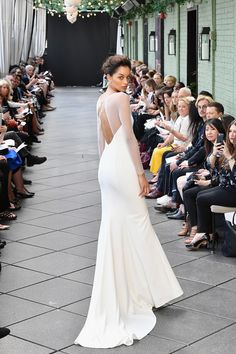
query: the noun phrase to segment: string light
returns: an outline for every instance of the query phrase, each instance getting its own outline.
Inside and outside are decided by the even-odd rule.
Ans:
[[[107,12],[111,15],[113,13],[114,9],[120,6],[124,3],[124,0],[65,0],[33,0],[33,8],[36,12],[40,8],[45,8],[48,14],[52,16],[56,15],[60,18],[63,14],[67,15],[68,13],[66,9],[65,3],[67,2],[72,4],[76,2],[75,11],[80,18],[89,18],[97,15],[98,12],[102,13]],[[89,13],[82,16],[78,13],[81,11]]]

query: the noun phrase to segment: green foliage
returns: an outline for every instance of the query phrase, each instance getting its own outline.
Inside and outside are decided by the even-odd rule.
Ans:
[[[150,0],[145,4],[141,5],[138,7],[134,7],[129,11],[122,16],[123,20],[133,19],[139,17],[145,17],[155,13],[166,13],[168,6],[173,6],[176,4],[183,4],[187,2],[187,0]],[[93,12],[94,11],[105,11],[111,14],[114,10],[116,8],[122,5],[126,0],[81,0],[78,10],[82,12],[85,11]],[[57,13],[64,13],[65,10],[64,5],[64,0],[34,0],[34,4],[35,8],[42,7],[46,7],[47,11],[52,14]]]
[[[177,4],[181,5],[187,2],[187,0],[151,0],[145,4],[138,7],[133,8],[128,12],[124,15],[122,17],[123,20],[127,20],[137,18],[146,17],[152,15],[150,14],[159,13],[166,13],[168,7]]]
[[[82,12],[85,11],[93,12],[94,11],[101,11],[101,12],[105,11],[111,13],[113,12],[115,8],[119,7],[125,1],[119,0],[81,0],[81,2],[79,6],[78,5],[78,10]],[[34,6],[37,8],[42,7],[46,7],[47,11],[52,14],[55,13],[64,13],[65,9],[64,4],[64,0],[34,0]]]

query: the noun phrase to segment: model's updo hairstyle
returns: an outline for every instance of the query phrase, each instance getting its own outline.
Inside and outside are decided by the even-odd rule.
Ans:
[[[131,63],[129,59],[125,56],[121,55],[114,55],[107,58],[102,67],[102,70],[105,75],[109,75],[108,74],[112,76],[117,70],[120,67],[129,67],[130,71],[131,69]]]

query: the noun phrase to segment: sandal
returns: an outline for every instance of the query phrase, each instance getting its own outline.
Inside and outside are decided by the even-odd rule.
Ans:
[[[0,213],[0,220],[4,220],[9,221],[17,219],[17,215],[15,215],[15,214],[11,212],[6,210],[6,211]]]
[[[188,223],[186,222],[184,222],[182,228],[178,234],[178,236],[187,236],[189,232],[188,225]]]
[[[195,236],[197,232],[197,229],[196,228],[192,228],[189,236],[184,242],[186,243],[184,244],[190,244]]]
[[[16,203],[10,202],[10,207],[7,209],[10,211],[16,211],[21,209],[21,205],[18,203]]]

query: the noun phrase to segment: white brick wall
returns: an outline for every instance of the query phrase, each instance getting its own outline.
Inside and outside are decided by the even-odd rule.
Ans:
[[[153,16],[148,18],[148,35],[149,35],[151,31],[155,31],[155,22],[156,16],[154,13]],[[148,52],[148,66],[150,69],[154,69],[155,67],[155,52]]]
[[[176,39],[179,34],[178,32],[177,34],[177,6],[173,7],[175,8],[172,8],[172,12],[168,12],[167,15],[166,19],[164,21],[165,26],[164,31],[164,69],[165,75],[172,75],[176,76],[177,74],[177,57],[178,53],[175,54],[177,55],[168,55],[168,35],[171,29],[175,29],[176,31]],[[176,48],[177,46],[177,39],[176,41]]]
[[[216,63],[215,88],[216,86],[215,95],[215,99],[221,102],[224,106],[226,112],[236,116],[236,63],[235,56],[236,58],[236,24],[235,20],[236,12],[236,0],[217,0],[216,15],[217,44],[216,51]]]
[[[179,80],[185,83],[187,83],[187,16],[186,5],[182,5],[184,6],[180,6],[180,78]]]
[[[210,61],[201,61],[199,57],[199,49],[198,52],[198,93],[202,90],[206,90],[210,92],[212,92],[212,50],[211,52],[211,56]],[[208,3],[204,2],[200,5],[198,7],[198,46],[199,44],[200,34],[202,30],[202,27],[210,27],[212,30],[212,19],[211,2],[209,1]]]
[[[143,61],[143,19],[138,19],[138,58],[135,59],[139,60]]]

